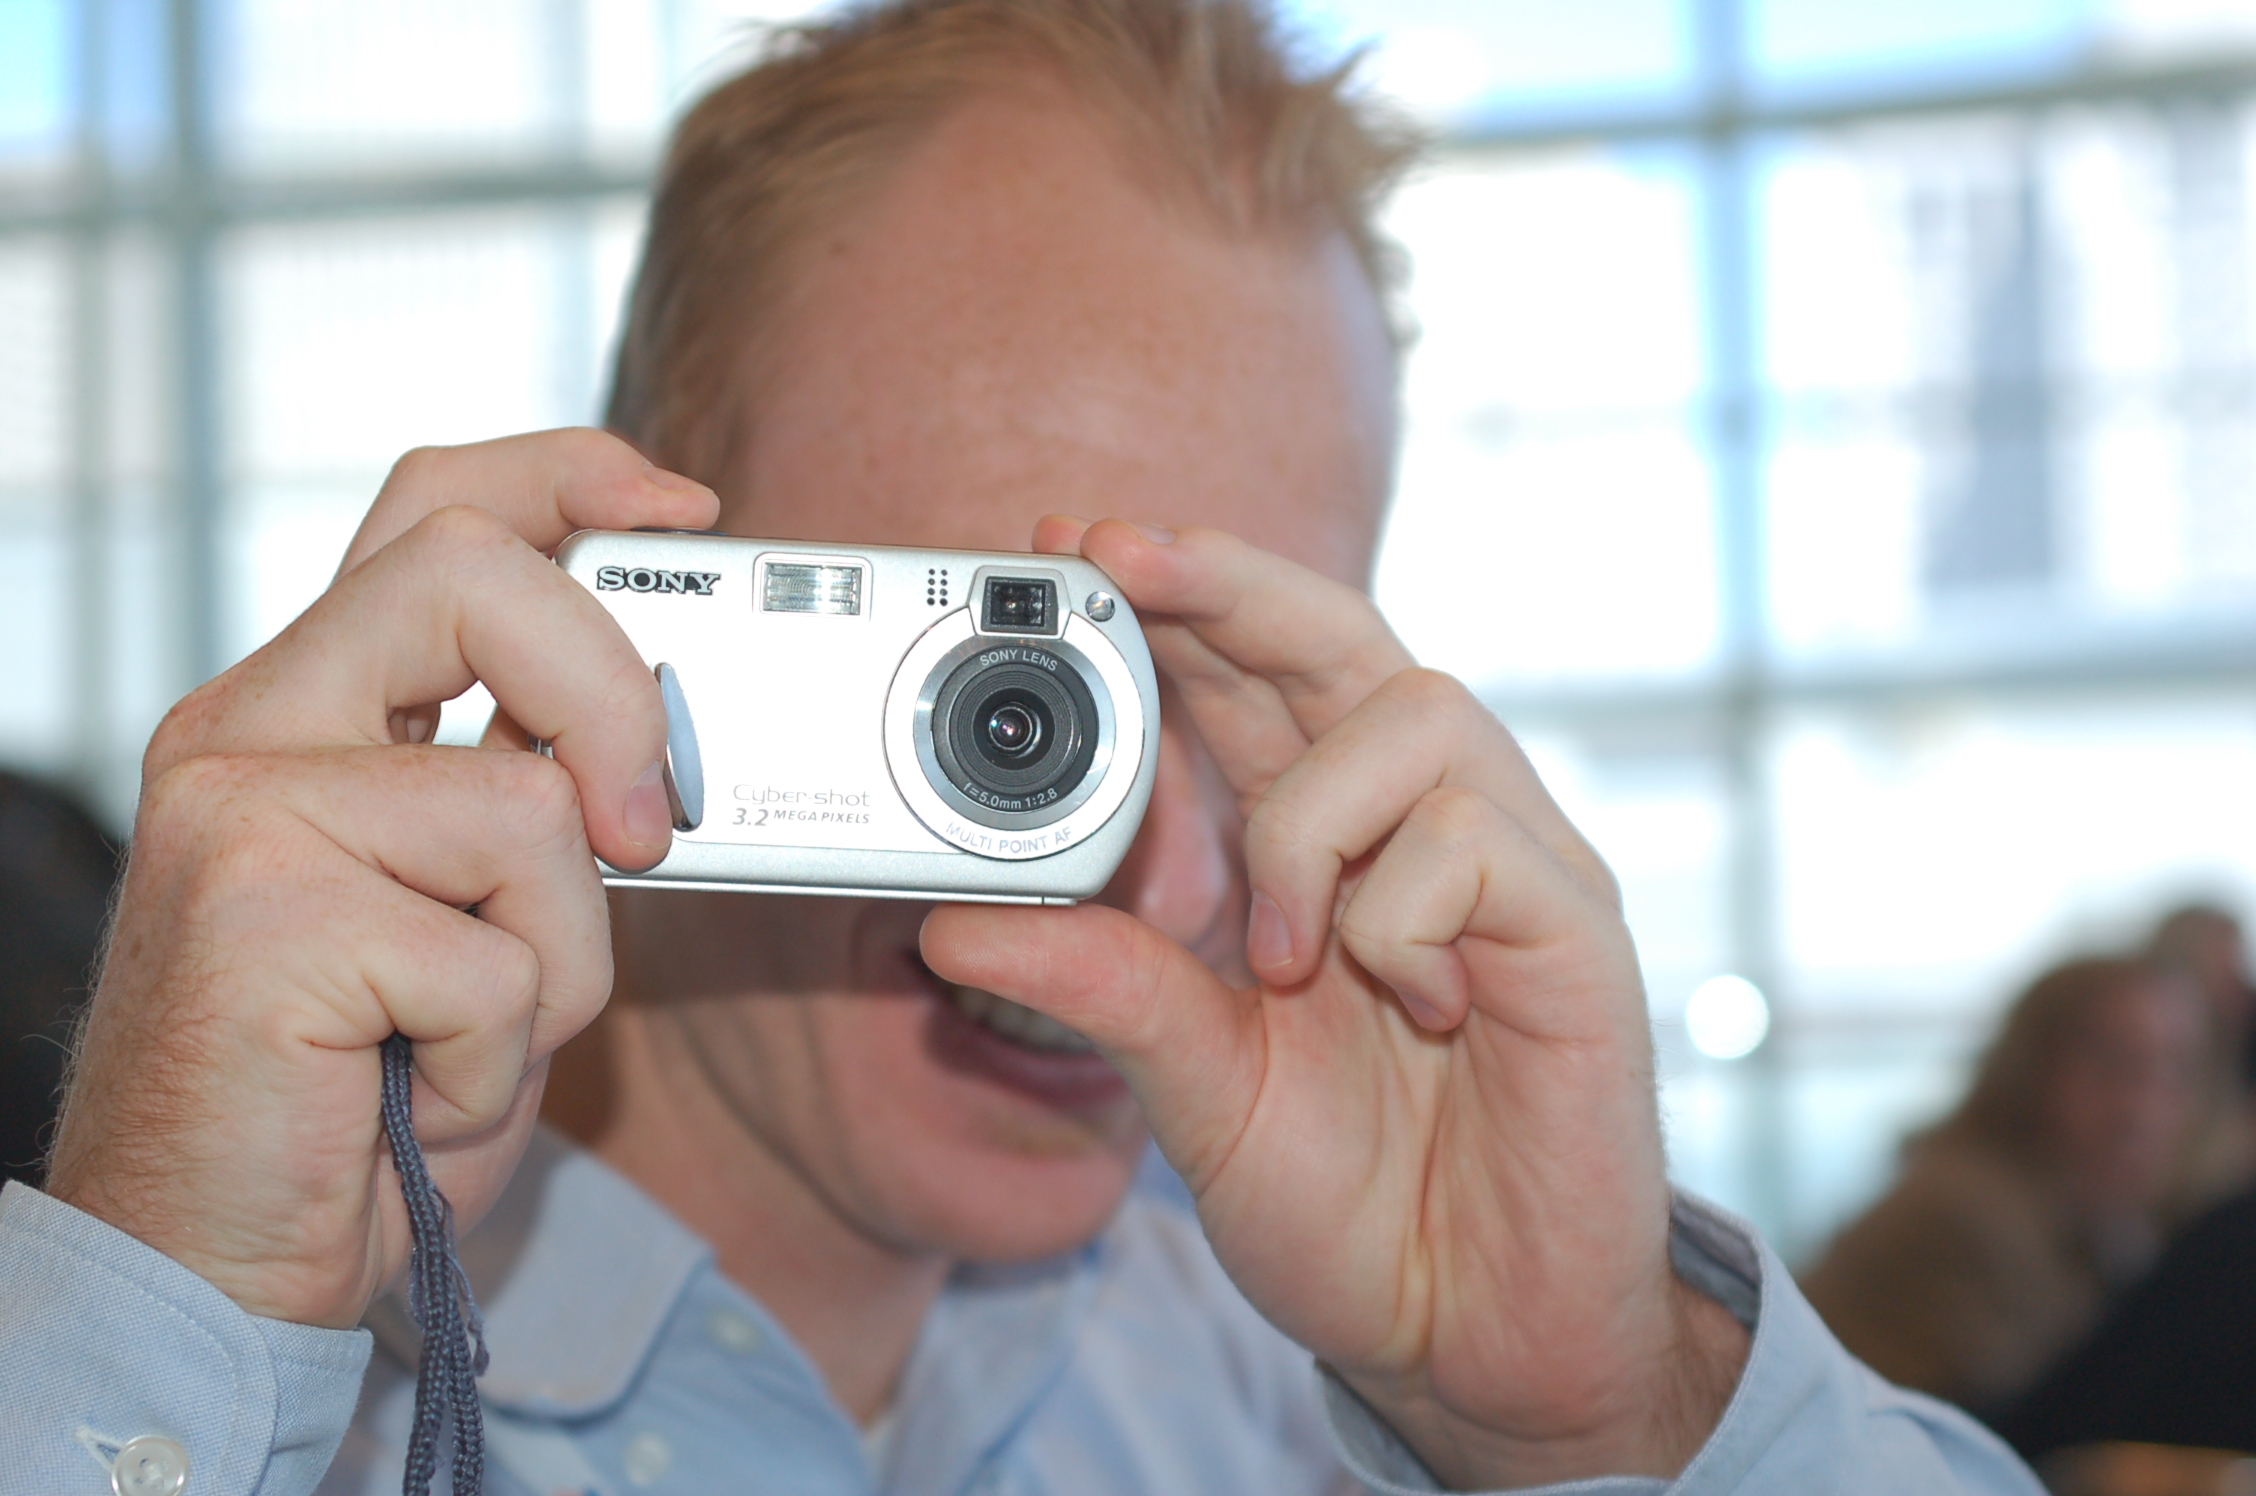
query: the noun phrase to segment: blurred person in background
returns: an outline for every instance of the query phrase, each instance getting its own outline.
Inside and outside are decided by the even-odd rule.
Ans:
[[[2040,1381],[1994,1422],[2011,1443],[2063,1482],[2084,1464],[2122,1446],[2256,1452],[2256,1244],[2256,1190],[2248,1189],[2256,1164],[2256,1126],[2251,1123],[2250,989],[2245,975],[2243,931],[2236,917],[2213,905],[2191,903],[2163,918],[2144,948],[2150,962],[2187,977],[2208,1000],[2214,1027],[2198,1107],[2170,1208],[2174,1216],[2210,1208],[2178,1233],[2149,1273],[2117,1302],[2093,1331],[2057,1360]]]
[[[1957,1111],[1906,1146],[1903,1170],[1887,1196],[1842,1232],[1802,1284],[1814,1306],[1848,1348],[1884,1376],[1979,1411],[1994,1410],[2022,1392],[2097,1320],[2111,1296],[2145,1271],[2159,1247],[2167,1198],[2198,1115],[2210,1027],[2208,1008],[2191,982],[2173,970],[2137,960],[2092,958],[2068,962],[2044,973],[2018,998]]]
[[[2204,1069],[2202,1092],[2181,1172],[2167,1207],[2173,1224],[2183,1223],[2256,1182],[2256,1034],[2251,1033],[2256,997],[2248,982],[2243,931],[2238,917],[2215,905],[2194,902],[2171,911],[2158,923],[2144,949],[2151,963],[2182,973],[2200,990],[2210,1006],[2214,1034]]]
[[[58,1105],[68,1043],[87,989],[118,864],[118,850],[89,813],[67,794],[19,775],[0,770],[0,1183],[12,1179],[36,1185]]]

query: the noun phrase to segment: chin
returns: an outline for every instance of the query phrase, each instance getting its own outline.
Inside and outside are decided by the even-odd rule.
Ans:
[[[1118,1073],[1094,1052],[1018,1038],[1005,1031],[1031,1015],[990,1011],[977,994],[954,994],[917,964],[917,992],[869,998],[849,1020],[858,1031],[830,1068],[858,1132],[863,1177],[881,1232],[901,1247],[991,1264],[1028,1261],[1079,1248],[1104,1230],[1132,1186],[1148,1139],[1138,1107]]]

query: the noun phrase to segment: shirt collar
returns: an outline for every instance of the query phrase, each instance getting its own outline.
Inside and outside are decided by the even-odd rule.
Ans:
[[[492,1211],[460,1242],[460,1257],[483,1314],[491,1361],[478,1386],[484,1402],[503,1412],[544,1419],[579,1419],[602,1415],[622,1403],[655,1353],[685,1293],[712,1261],[711,1248],[627,1179],[547,1128],[536,1128],[523,1159]],[[913,1462],[919,1489],[951,1490],[998,1449],[1063,1370],[1090,1306],[1110,1232],[1084,1248],[1030,1264],[958,1267],[924,1327],[902,1384],[890,1453],[897,1468]],[[401,1288],[379,1298],[363,1320],[385,1350],[412,1368],[421,1342]],[[763,1310],[764,1329],[785,1334]],[[805,1373],[819,1390],[820,1376],[809,1363]]]
[[[650,1354],[688,1283],[712,1256],[710,1248],[625,1178],[545,1128],[537,1128],[511,1181],[489,1214],[460,1244],[460,1257],[484,1317],[490,1364],[479,1385],[484,1401],[503,1410],[553,1419],[596,1415],[623,1399]],[[386,1294],[371,1306],[365,1322],[387,1352],[413,1367],[421,1340],[401,1289]]]
[[[897,1396],[891,1487],[902,1490],[943,1492],[967,1489],[975,1472],[993,1459],[1064,1370],[1090,1310],[1105,1248],[1102,1239],[1088,1247],[1030,1264],[959,1267],[926,1321]]]

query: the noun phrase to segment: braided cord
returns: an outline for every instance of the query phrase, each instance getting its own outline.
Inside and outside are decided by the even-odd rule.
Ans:
[[[410,1041],[396,1032],[382,1044],[382,1120],[391,1148],[412,1230],[408,1282],[410,1311],[423,1334],[402,1496],[427,1496],[436,1469],[439,1437],[451,1413],[454,1427],[451,1485],[455,1496],[481,1496],[484,1449],[483,1422],[474,1380],[488,1365],[482,1321],[467,1278],[456,1255],[452,1207],[433,1183],[412,1125],[412,1061]]]

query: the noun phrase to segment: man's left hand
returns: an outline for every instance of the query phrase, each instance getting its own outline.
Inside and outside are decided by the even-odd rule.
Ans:
[[[1417,667],[1365,595],[1214,531],[1155,532],[1052,518],[1037,531],[1037,549],[1086,555],[1119,584],[1245,812],[1252,988],[1233,989],[1181,946],[1125,912],[1090,904],[1071,910],[944,906],[925,925],[924,952],[933,970],[1043,1011],[1094,1039],[1132,1085],[1163,1152],[1188,1184],[1219,1260],[1257,1308],[1334,1369],[1453,1486],[1485,1489],[1604,1475],[1675,1476],[1707,1439],[1736,1385],[1748,1338],[1726,1311],[1677,1280],[1667,1261],[1669,1203],[1641,978],[1612,874],[1552,801],[1508,731],[1455,679]]]

